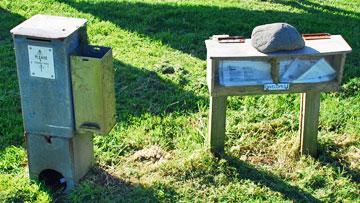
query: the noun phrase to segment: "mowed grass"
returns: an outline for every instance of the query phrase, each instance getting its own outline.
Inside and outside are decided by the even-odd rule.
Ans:
[[[279,202],[360,202],[360,196],[360,41],[360,2],[356,0],[303,1],[269,0],[244,0],[240,1],[226,0],[155,0],[111,1],[1,0],[0,5],[0,197],[0,202],[48,202],[53,201],[96,202]],[[28,180],[26,151],[24,144],[20,100],[13,46],[9,30],[26,19],[37,13],[86,18],[88,22],[88,33],[91,44],[113,47],[114,65],[116,73],[117,125],[109,135],[94,138],[96,164],[73,192],[66,195],[52,195],[40,183]],[[299,107],[299,94],[229,98],[226,135],[226,156],[214,157],[207,152],[206,142],[208,109],[209,102],[205,77],[206,55],[204,40],[215,34],[243,35],[249,38],[253,28],[257,25],[273,22],[287,22],[295,26],[303,33],[326,32],[343,35],[353,49],[346,62],[343,85],[340,92],[322,94],[319,133],[319,157],[315,159],[299,155],[298,119]]]

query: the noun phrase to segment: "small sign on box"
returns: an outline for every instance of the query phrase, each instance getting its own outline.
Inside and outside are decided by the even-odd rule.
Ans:
[[[50,47],[44,47],[28,45],[29,61],[30,71],[30,75],[33,77],[38,77],[50,79],[55,79],[54,63],[53,54],[53,49]]]
[[[276,90],[288,90],[290,86],[288,83],[281,83],[277,84],[265,84],[264,86],[264,90],[269,90],[267,91]]]

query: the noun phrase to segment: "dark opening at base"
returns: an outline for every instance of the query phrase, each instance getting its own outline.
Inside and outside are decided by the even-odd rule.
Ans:
[[[44,183],[45,186],[53,192],[61,192],[65,190],[66,188],[66,181],[63,175],[60,173],[54,170],[50,169],[46,169],[39,174],[39,180]]]

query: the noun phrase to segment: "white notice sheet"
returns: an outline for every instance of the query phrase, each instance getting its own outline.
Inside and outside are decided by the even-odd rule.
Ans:
[[[318,60],[313,66],[298,78],[292,82],[296,83],[312,83],[329,81],[335,78],[336,74],[336,72],[327,62],[323,57],[322,59]]]
[[[224,60],[220,62],[220,67],[219,71],[220,79],[220,84],[226,86],[239,86],[254,85],[258,85],[270,83],[273,83],[271,76],[271,66],[269,63],[261,61],[240,61]]]
[[[317,60],[306,60],[302,59],[286,60],[280,62],[280,82],[301,83],[313,83],[329,81],[335,78],[336,72],[327,61],[323,58]]]
[[[310,68],[315,62],[316,61],[311,60],[307,60],[295,59],[289,64],[288,65],[285,72],[281,75],[280,80],[282,82],[291,82],[297,79],[298,78]],[[280,67],[282,64],[283,63],[280,63]],[[280,69],[282,69],[281,67]]]

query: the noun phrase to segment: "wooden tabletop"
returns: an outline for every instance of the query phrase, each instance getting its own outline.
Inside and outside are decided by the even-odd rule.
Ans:
[[[208,58],[239,58],[258,57],[262,57],[266,58],[270,57],[295,56],[306,56],[311,55],[316,56],[337,54],[348,53],[352,51],[351,47],[346,42],[341,35],[331,35],[330,39],[308,40],[305,41],[305,46],[304,48],[292,51],[280,51],[266,54],[260,52],[254,48],[251,44],[251,39],[246,39],[244,43],[220,43],[216,40],[205,40]]]

